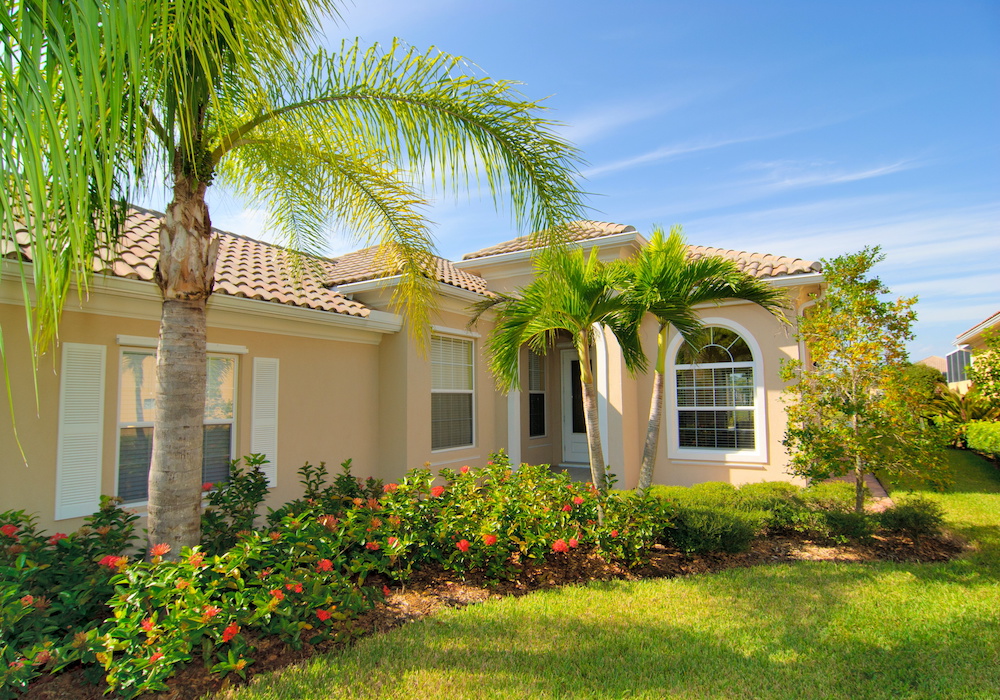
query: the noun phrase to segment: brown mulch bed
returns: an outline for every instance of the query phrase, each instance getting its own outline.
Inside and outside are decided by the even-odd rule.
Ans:
[[[965,544],[949,536],[913,540],[904,536],[877,536],[867,543],[831,544],[794,536],[773,536],[755,541],[748,552],[735,554],[717,553],[687,556],[677,550],[658,545],[653,548],[647,563],[633,568],[610,562],[591,552],[581,551],[552,555],[544,562],[524,567],[515,580],[491,584],[473,575],[464,579],[441,569],[426,569],[415,573],[404,587],[396,587],[388,598],[358,619],[358,636],[383,633],[446,608],[457,608],[511,595],[521,595],[538,590],[594,581],[664,578],[717,572],[732,568],[802,560],[860,562],[888,561],[901,562],[939,562],[953,558],[965,549]],[[103,686],[88,685],[79,667],[55,676],[45,676],[32,683],[22,698],[30,700],[104,700]],[[194,700],[244,681],[233,675],[226,680],[210,675],[202,665],[193,662],[168,680],[170,691],[145,696],[150,700]],[[255,639],[254,663],[248,668],[248,676],[273,671],[335,649],[341,645],[326,643],[295,650],[274,638]],[[379,586],[386,582],[374,581]]]

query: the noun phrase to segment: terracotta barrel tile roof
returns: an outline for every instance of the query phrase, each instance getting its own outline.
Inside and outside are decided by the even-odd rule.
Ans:
[[[701,246],[688,246],[690,256],[695,259],[712,255],[727,258],[735,261],[742,271],[759,278],[770,278],[822,271],[822,263],[789,257]],[[637,232],[634,227],[621,224],[591,221],[579,221],[569,224],[570,232],[568,238],[573,241],[595,240],[620,234]],[[520,237],[464,255],[462,260],[468,260],[532,249],[533,245],[529,237]]]
[[[716,256],[734,260],[742,271],[758,278],[770,278],[798,274],[817,272],[822,271],[822,263],[789,257],[701,246],[688,246],[689,256],[694,259],[709,256]]]
[[[370,315],[367,307],[327,287],[327,279],[331,276],[334,264],[331,260],[307,255],[295,256],[281,247],[215,229],[221,243],[216,271],[215,292],[231,296],[262,300],[294,306],[361,317]],[[163,214],[133,207],[129,213],[120,237],[117,251],[113,253],[105,248],[95,255],[94,272],[125,278],[153,281],[158,249],[158,230]],[[27,232],[17,231],[21,255],[30,259]],[[0,252],[6,257],[12,252],[4,250]]]
[[[584,220],[568,223],[567,239],[571,241],[580,241],[627,233],[636,232],[634,226],[613,223]],[[523,236],[463,255],[462,259],[466,260],[531,249],[538,246],[528,236]]]
[[[327,279],[328,285],[338,285],[371,280],[385,275],[376,259],[378,247],[371,247],[350,253],[332,260],[333,272]],[[486,281],[477,276],[455,268],[449,260],[434,256],[434,278],[439,282],[480,294],[488,295]]]

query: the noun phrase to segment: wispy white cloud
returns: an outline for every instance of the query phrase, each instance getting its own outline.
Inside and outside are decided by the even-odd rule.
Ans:
[[[884,176],[920,167],[921,163],[910,158],[882,165],[849,170],[832,167],[829,163],[817,164],[792,163],[788,162],[761,164],[760,169],[766,169],[770,171],[763,183],[764,189],[771,191],[808,187],[816,187],[855,182]]]
[[[707,94],[705,90],[668,98],[659,98],[633,99],[608,103],[604,101],[589,110],[575,116],[570,116],[559,130],[560,134],[571,142],[579,146],[595,142],[627,126],[671,112],[694,102]]]
[[[610,173],[630,169],[640,165],[668,160],[682,155],[720,148],[735,144],[774,138],[774,134],[747,137],[698,141],[666,146],[651,150],[645,153],[586,169],[581,173],[585,178],[592,179]]]

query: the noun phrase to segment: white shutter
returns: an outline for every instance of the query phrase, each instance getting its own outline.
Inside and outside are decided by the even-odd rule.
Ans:
[[[269,463],[262,466],[262,471],[267,477],[269,486],[273,488],[277,485],[278,401],[278,384],[279,360],[274,358],[258,358],[253,361],[253,384],[251,434],[251,453],[259,453],[265,455]]]
[[[55,520],[59,520],[89,515],[98,510],[101,487],[105,372],[106,347],[102,345],[63,343],[57,454]]]

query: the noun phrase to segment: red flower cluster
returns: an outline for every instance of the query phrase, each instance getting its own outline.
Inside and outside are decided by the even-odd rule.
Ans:
[[[328,530],[332,531],[336,528],[339,523],[339,519],[332,515],[324,515],[317,518],[317,521]]]
[[[463,474],[467,474],[470,470],[470,466],[465,465],[460,468],[460,472]]]
[[[560,538],[555,541],[552,546],[552,551],[558,553],[567,552],[569,548],[565,540]]]
[[[467,552],[470,546],[470,542],[466,539],[461,539],[456,543],[456,547],[462,552]]]
[[[154,622],[151,617],[147,617],[142,621],[140,625],[142,629],[146,632],[151,632],[154,627]]]
[[[581,505],[584,503],[584,499],[581,496],[577,496],[573,498],[573,503],[577,505]]]
[[[371,541],[366,543],[365,547],[372,551],[377,551],[381,548],[378,542]]]
[[[156,651],[151,657],[149,663],[152,664],[160,660],[164,656],[164,652]]]
[[[572,548],[576,548],[578,545],[578,540],[574,538],[571,538],[568,542],[569,547]]]
[[[383,585],[383,589],[382,590],[385,597],[389,597],[392,593],[391,589],[386,585]]]
[[[566,504],[562,507],[562,511],[567,512],[568,512],[572,511],[572,507],[570,504]]]
[[[202,484],[202,491],[206,492],[211,491],[214,485],[214,484],[210,482],[206,482]]]
[[[240,627],[234,623],[230,623],[224,630],[222,636],[222,642],[227,643],[240,632]]]
[[[199,552],[195,552],[190,555],[188,559],[188,563],[193,566],[197,567],[201,566],[204,560],[204,554]]]
[[[327,559],[321,559],[317,564],[317,572],[327,572],[332,571],[333,567],[331,560]]]
[[[484,544],[488,546],[492,546],[496,543],[498,539],[496,535],[492,534],[484,534],[483,537]]]
[[[67,539],[69,535],[62,533],[56,533],[50,537],[47,541],[49,545],[55,545],[63,539]]]
[[[303,592],[303,587],[301,583],[291,582],[285,584],[285,588],[288,590],[292,590],[297,593]]]
[[[392,493],[397,491],[399,487],[397,483],[388,483],[383,486],[383,492],[389,494],[387,493]]]
[[[391,536],[387,538],[387,543],[390,547],[394,547],[399,541],[396,537]]]
[[[97,563],[101,566],[105,566],[112,569],[119,568],[128,562],[128,558],[124,556],[106,555]]]
[[[221,608],[216,606],[208,605],[203,609],[202,618],[201,616],[202,622],[208,622],[212,618],[216,616],[221,612]]]
[[[441,485],[432,487],[430,492],[433,497],[439,497],[443,495],[445,491],[445,487]]]
[[[275,600],[280,601],[284,599],[284,592],[279,589],[273,589],[269,591],[270,594]]]
[[[170,545],[165,543],[161,543],[152,546],[149,553],[153,556],[161,556],[167,554],[171,549]]]
[[[320,621],[325,621],[331,618],[331,614],[328,610],[324,609],[317,609],[316,614]]]
[[[20,598],[20,602],[25,606],[30,606],[34,604],[34,599],[32,595],[28,594]]]
[[[610,532],[611,537],[616,538],[619,536],[619,531],[616,529]]]
[[[18,529],[15,525],[11,524],[7,524],[0,527],[0,534],[16,539]]]

